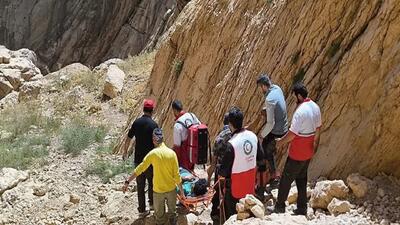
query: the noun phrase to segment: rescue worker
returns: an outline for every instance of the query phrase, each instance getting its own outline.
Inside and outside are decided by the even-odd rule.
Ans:
[[[191,171],[193,171],[195,163],[190,162],[189,153],[189,144],[187,139],[188,137],[188,129],[191,125],[196,124],[200,124],[199,120],[194,113],[184,112],[182,103],[178,100],[174,100],[171,105],[175,118],[175,122],[173,132],[173,150],[176,152],[180,166]]]
[[[224,205],[225,218],[228,218],[236,213],[236,203],[248,194],[254,194],[256,181],[257,161],[262,162],[264,158],[262,147],[259,143],[256,135],[252,132],[243,128],[243,121],[244,117],[242,112],[238,107],[234,107],[229,110],[229,114],[228,118],[230,130],[232,131],[232,137],[228,142],[226,151],[224,153],[220,168],[219,170],[220,178],[225,181]]]
[[[211,164],[208,170],[208,182],[211,183],[211,178],[214,172],[214,184],[218,181],[219,172],[219,168],[222,163],[223,156],[225,151],[227,147],[228,142],[231,137],[231,133],[229,126],[229,113],[225,113],[223,121],[223,127],[217,136],[213,148],[213,154]],[[219,185],[215,186],[216,194],[214,194],[212,201],[212,209],[210,215],[214,225],[220,224],[220,210],[219,206],[220,202],[219,193]]]
[[[147,153],[154,149],[154,145],[152,139],[152,134],[154,129],[158,127],[157,123],[152,119],[152,116],[155,105],[154,101],[149,99],[145,99],[143,106],[143,115],[139,118],[134,121],[128,133],[127,141],[125,143],[123,154],[123,159],[127,158],[128,149],[131,144],[133,138],[135,137],[136,141],[135,143],[134,158],[134,166],[137,167],[143,160]],[[146,171],[141,174],[136,180],[137,184],[138,200],[139,205],[138,209],[140,217],[144,217],[149,214],[149,210],[146,210],[145,193],[146,179],[148,184],[149,190],[153,189],[153,174],[152,167],[149,167]],[[148,200],[151,210],[153,207],[153,192],[148,190]]]
[[[262,146],[264,150],[265,157],[268,163],[269,167],[269,176],[270,178],[269,183],[271,188],[276,188],[279,182],[279,174],[276,170],[276,163],[275,159],[276,149],[275,139],[282,137],[287,133],[288,129],[288,125],[286,105],[285,98],[283,93],[280,87],[272,82],[268,75],[262,74],[257,80],[257,84],[264,95],[265,101],[265,106],[266,122],[260,134],[260,138],[262,139]],[[261,185],[264,187],[266,185]]]
[[[292,91],[297,101],[298,105],[294,113],[289,131],[283,138],[277,139],[277,147],[280,148],[286,143],[290,143],[288,158],[287,158],[280,182],[277,201],[274,210],[277,213],[285,213],[285,202],[287,199],[292,182],[295,181],[298,190],[297,209],[293,212],[298,215],[307,215],[307,172],[310,161],[317,149],[319,144],[321,123],[321,115],[319,106],[308,97],[308,92],[305,86],[301,83],[297,83],[293,86]]]

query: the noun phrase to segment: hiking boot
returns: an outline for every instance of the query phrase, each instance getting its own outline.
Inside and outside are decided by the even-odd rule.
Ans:
[[[150,213],[150,211],[143,211],[145,212],[140,212],[139,214],[139,218],[143,218],[147,217]]]
[[[269,186],[271,190],[273,189],[277,189],[279,187],[280,177],[276,177],[271,179],[270,178],[269,185]]]
[[[298,208],[294,210],[293,213],[295,215],[302,215],[306,216],[307,214],[307,209],[304,209]]]

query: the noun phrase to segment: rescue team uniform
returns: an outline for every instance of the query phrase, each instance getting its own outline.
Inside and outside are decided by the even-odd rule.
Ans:
[[[290,142],[289,153],[280,182],[278,196],[276,207],[281,208],[285,208],[285,202],[287,198],[293,181],[296,181],[297,191],[298,189],[297,209],[302,211],[307,210],[307,196],[306,192],[307,184],[307,172],[310,161],[314,154],[314,141],[316,130],[321,127],[321,115],[319,106],[309,98],[306,98],[297,108],[294,114],[289,131],[295,135],[295,138]]]
[[[174,149],[178,158],[179,163],[179,167],[180,166],[186,169],[193,171],[194,167],[194,164],[190,162],[189,153],[188,132],[188,127],[189,127],[194,124],[200,124],[200,122],[198,118],[192,113],[187,113],[183,112],[175,119],[175,123],[173,131]]]
[[[227,219],[232,215],[236,214],[236,203],[248,194],[254,194],[256,181],[255,177],[257,168],[256,169],[257,161],[262,161],[264,157],[263,151],[261,146],[258,142],[257,136],[252,132],[245,129],[241,129],[232,133],[232,137],[228,142],[227,148],[225,153],[218,173],[225,178],[225,188],[224,203],[225,215]]]

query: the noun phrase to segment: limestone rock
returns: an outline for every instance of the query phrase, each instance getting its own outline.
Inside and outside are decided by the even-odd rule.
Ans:
[[[0,69],[0,76],[4,76],[10,83],[12,85],[14,90],[18,90],[18,89],[23,81],[22,77],[21,76],[21,71],[18,69]]]
[[[29,173],[26,171],[21,171],[11,168],[2,168],[0,171],[0,195],[5,192],[5,191],[13,188],[19,184],[17,183],[19,183],[28,179],[29,177]]]
[[[75,194],[71,194],[69,199],[69,203],[70,202],[74,204],[76,204],[80,203],[81,198],[79,198],[81,197]]]
[[[94,68],[93,71],[98,72],[106,72],[109,66],[111,65],[115,65],[119,66],[125,62],[124,60],[117,58],[112,58],[114,59],[110,59],[102,63]]]
[[[237,214],[237,218],[238,220],[242,220],[246,219],[250,217],[250,213],[249,213],[245,211],[246,212],[240,212]]]
[[[35,196],[39,196],[40,197],[46,195],[46,194],[48,191],[48,187],[44,185],[37,185],[33,187],[33,193]]]
[[[256,205],[252,207],[251,210],[251,211],[256,218],[263,218],[265,214],[265,210],[263,206],[262,207],[258,205]]]
[[[326,209],[329,203],[331,202],[333,198],[337,198],[342,199],[346,197],[349,191],[348,187],[345,184],[342,180],[335,180],[331,181],[327,180],[328,181],[322,181],[317,183],[316,186],[312,192],[311,195],[310,203],[312,208],[319,208]]]
[[[245,200],[245,208],[249,209],[256,205],[257,205],[263,208],[264,206],[262,202],[255,197],[256,196],[250,195],[249,194],[244,198]]]
[[[318,151],[315,155],[309,167],[309,175],[311,179],[321,176],[342,177],[356,171],[366,176],[375,175],[377,171],[387,171],[399,177],[400,168],[395,162],[400,162],[400,153],[398,149],[400,145],[400,127],[392,124],[400,124],[400,109],[397,105],[400,87],[400,78],[398,68],[400,61],[400,52],[397,39],[400,35],[400,30],[392,24],[400,24],[399,12],[400,6],[396,1],[299,1],[275,1],[226,1],[220,4],[215,1],[191,1],[183,10],[177,20],[169,31],[156,56],[149,87],[150,93],[157,98],[157,114],[164,115],[159,118],[159,125],[165,128],[166,141],[171,143],[173,117],[169,104],[174,99],[182,100],[184,106],[208,124],[211,136],[215,136],[220,128],[220,119],[230,106],[239,106],[243,111],[246,123],[253,121],[254,130],[259,131],[265,121],[259,113],[263,105],[261,93],[254,82],[257,76],[263,72],[268,73],[273,81],[281,87],[286,96],[290,96],[292,83],[297,80],[304,81],[311,96],[321,108],[323,124],[326,124]],[[293,98],[287,98],[288,114],[292,116],[297,104]],[[276,159],[286,159],[281,152]],[[331,18],[340,18],[340,22],[334,22]],[[132,117],[140,115],[136,112]],[[174,75],[180,70],[179,76]]]
[[[11,83],[4,77],[0,77],[0,99],[4,98],[6,95],[13,91],[13,87]]]
[[[333,198],[331,202],[329,204],[327,208],[330,213],[334,215],[336,215],[344,213],[350,212],[351,206],[351,204],[347,201],[343,201],[336,198]]]
[[[119,67],[115,65],[111,65],[108,69],[106,76],[105,84],[104,85],[103,94],[111,98],[115,98],[122,90],[124,84],[125,74]]]
[[[373,184],[373,181],[367,178],[356,173],[357,174],[352,174],[348,176],[347,181],[348,184],[350,188],[354,194],[357,198],[363,198],[367,194],[369,189],[372,188]]]
[[[3,48],[1,48],[0,51],[0,64],[8,64],[10,61],[11,56],[10,55],[8,50]]]
[[[21,71],[21,76],[25,81],[29,81],[30,79],[36,75],[41,73],[39,69],[34,65],[32,61],[31,61],[27,58],[11,58],[10,62],[5,68],[5,69],[9,68],[10,69],[17,69]]]
[[[163,17],[166,11],[175,8],[175,0],[161,1],[157,0],[141,1],[123,0],[119,1],[102,2],[94,1],[89,4],[84,0],[77,0],[66,4],[62,1],[49,1],[45,0],[31,1],[16,0],[3,2],[0,11],[0,26],[3,32],[0,38],[0,43],[15,49],[27,46],[35,51],[39,57],[39,61],[47,65],[49,71],[54,71],[74,62],[80,62],[84,64],[94,66],[107,59],[115,57],[123,58],[140,53],[147,43],[157,39],[168,29],[168,25]],[[57,26],[57,32],[49,32],[54,30]]]
[[[43,83],[40,81],[29,81],[29,82],[22,83],[24,84],[20,87],[19,97],[19,101],[22,101],[32,99],[36,99],[40,93],[41,89],[42,89]]]
[[[80,63],[74,63],[61,68],[61,69],[49,74],[45,76],[46,80],[48,80],[52,82],[56,81],[60,81],[64,82],[70,80],[72,76],[81,73],[89,73],[90,71],[90,69],[86,66]]]
[[[310,223],[307,221],[306,217],[302,216],[295,216],[288,214],[272,214],[267,216],[262,219],[258,218],[249,218],[240,223],[238,220],[237,215],[233,215],[223,224],[228,225],[244,224],[249,225],[289,225],[287,224],[294,225],[306,225]]]

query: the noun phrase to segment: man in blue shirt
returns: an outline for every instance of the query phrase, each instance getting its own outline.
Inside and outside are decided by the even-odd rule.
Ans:
[[[275,139],[283,137],[287,133],[288,129],[288,123],[286,105],[284,94],[279,86],[272,83],[272,82],[268,75],[262,74],[257,80],[257,84],[264,95],[265,100],[265,104],[266,122],[259,136],[263,140],[262,144],[264,151],[265,158],[269,164],[270,180],[270,185],[273,187],[277,186],[279,180],[279,176],[276,170],[276,166],[275,157],[276,150]]]

